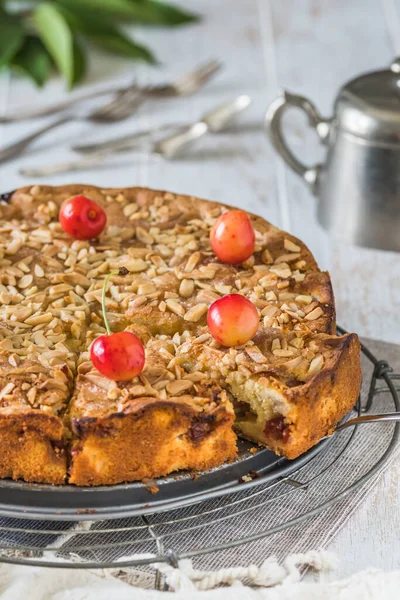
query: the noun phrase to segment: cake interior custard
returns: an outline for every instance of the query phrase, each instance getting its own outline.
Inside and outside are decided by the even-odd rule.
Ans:
[[[334,300],[329,274],[320,271],[306,245],[257,216],[249,215],[257,237],[254,255],[240,266],[221,263],[212,252],[209,239],[210,229],[216,218],[230,207],[186,196],[140,188],[106,189],[80,185],[57,187],[32,186],[12,192],[0,208],[0,477],[55,484],[104,485],[162,476],[179,469],[205,470],[236,458],[236,433],[292,460],[315,444],[354,406],[360,387],[360,350],[356,334],[336,337]],[[125,266],[129,275],[112,277],[106,302],[112,331],[132,331],[140,338],[146,349],[146,365],[140,376],[122,384],[103,377],[91,364],[88,349],[95,338],[105,332],[101,309],[102,286],[110,271]],[[260,326],[257,335],[242,347],[228,348],[219,345],[209,334],[206,322],[207,309],[218,297],[237,292],[249,298],[259,310]],[[75,241],[63,231],[57,218],[62,201],[80,193],[98,203],[107,213],[107,227],[97,240]]]

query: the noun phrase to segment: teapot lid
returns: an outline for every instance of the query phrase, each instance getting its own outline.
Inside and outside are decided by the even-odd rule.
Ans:
[[[387,145],[395,145],[400,144],[400,59],[396,59],[389,69],[367,73],[352,80],[342,87],[335,102],[335,121],[340,129],[363,139]]]

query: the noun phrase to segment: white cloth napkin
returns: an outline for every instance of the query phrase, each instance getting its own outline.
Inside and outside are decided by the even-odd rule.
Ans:
[[[244,600],[394,600],[400,597],[400,571],[386,573],[380,570],[369,569],[344,580],[328,583],[313,583],[293,581],[297,577],[286,577],[282,584],[267,588],[248,588],[237,582],[233,587],[202,591],[183,589],[174,593],[153,591],[134,587],[118,578],[102,573],[83,570],[73,571],[69,569],[48,569],[40,567],[26,567],[4,564],[0,566],[0,596],[2,600],[21,600],[25,598],[33,600],[206,600]]]

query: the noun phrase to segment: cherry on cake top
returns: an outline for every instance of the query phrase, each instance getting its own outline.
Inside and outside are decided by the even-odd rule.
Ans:
[[[130,272],[123,267],[118,270],[111,271],[105,279],[102,292],[102,311],[107,334],[99,337],[94,340],[90,349],[90,354],[93,365],[101,374],[110,379],[117,381],[126,381],[131,380],[140,374],[144,367],[145,361],[145,352],[144,347],[141,341],[134,333],[127,331],[112,333],[108,319],[105,303],[105,299],[108,283],[113,275],[125,276]]]
[[[244,262],[249,259],[254,252],[255,244],[255,232],[248,216],[243,210],[231,210],[222,214],[216,221],[212,227],[210,233],[210,242],[213,250],[216,255],[222,262],[230,264],[238,264]]]
[[[69,199],[62,204],[59,215],[59,221],[64,231],[77,240],[90,240],[99,236],[105,228],[107,221],[107,217],[105,211],[94,201],[82,195],[78,195]]]
[[[255,336],[259,326],[259,315],[257,309],[251,301],[239,294],[229,294],[217,300],[210,306],[207,316],[207,323],[211,334],[215,340],[223,346],[231,347],[243,345]]]

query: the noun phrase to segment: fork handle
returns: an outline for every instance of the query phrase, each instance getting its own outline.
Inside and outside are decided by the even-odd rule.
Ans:
[[[120,94],[126,91],[127,87],[133,87],[131,86],[107,87],[95,90],[90,90],[84,93],[42,107],[35,108],[31,110],[20,111],[18,114],[13,114],[0,117],[0,124],[7,124],[19,122],[32,119],[50,116],[56,113],[64,111],[75,105],[91,99],[99,98],[105,95],[116,94]]]
[[[345,428],[355,425],[363,424],[380,422],[385,421],[391,421],[400,422],[400,412],[395,412],[391,413],[376,414],[368,415],[364,415],[356,417],[345,422],[337,426],[336,430],[333,432],[339,431]]]
[[[9,160],[14,157],[21,153],[34,141],[40,137],[44,134],[70,121],[72,117],[68,116],[69,117],[64,116],[53,122],[37,130],[33,133],[21,139],[16,142],[6,146],[0,149],[0,163]]]
[[[111,153],[103,152],[87,156],[84,159],[69,161],[45,167],[31,168],[23,168],[19,170],[20,174],[27,177],[46,177],[52,175],[70,172],[71,171],[77,171],[92,166],[96,166],[104,162],[104,161]]]
[[[167,137],[159,141],[154,145],[153,150],[154,153],[160,154],[167,158],[172,158],[179,153],[190,144],[202,137],[207,133],[209,128],[205,122],[201,121],[189,126],[176,134]]]

